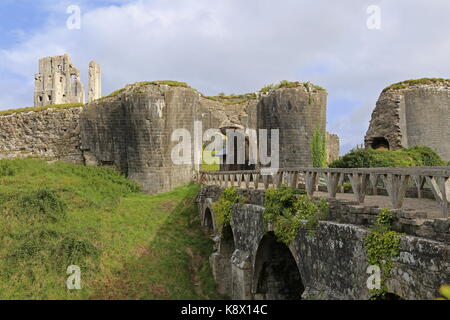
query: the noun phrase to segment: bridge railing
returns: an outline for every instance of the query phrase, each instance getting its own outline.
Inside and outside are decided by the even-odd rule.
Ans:
[[[304,184],[308,195],[313,196],[316,191],[319,181],[323,181],[326,187],[329,198],[335,198],[345,181],[350,181],[355,200],[359,203],[363,203],[370,183],[373,195],[377,194],[378,182],[382,181],[390,198],[393,208],[398,209],[402,208],[406,192],[410,182],[414,183],[420,198],[425,182],[429,186],[435,198],[442,210],[443,218],[449,218],[450,204],[450,167],[406,167],[404,168],[368,168],[358,169],[286,168],[271,172],[267,170],[216,172],[200,172],[199,178],[201,183],[213,184],[226,187],[233,186],[259,189],[277,188],[284,184],[291,187],[297,187],[299,183]]]

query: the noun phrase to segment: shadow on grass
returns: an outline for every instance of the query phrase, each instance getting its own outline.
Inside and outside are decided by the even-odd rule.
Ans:
[[[112,279],[102,279],[91,298],[96,299],[164,299],[171,300],[224,299],[218,293],[210,270],[209,259],[213,249],[213,243],[202,230],[197,207],[195,200],[199,189],[192,187],[185,196],[173,210],[169,211],[167,220],[161,227],[152,241],[146,246],[137,247],[134,257],[125,263],[123,269],[113,273]]]

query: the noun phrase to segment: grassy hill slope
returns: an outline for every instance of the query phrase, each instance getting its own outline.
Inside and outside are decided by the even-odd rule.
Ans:
[[[59,162],[50,163],[34,159],[0,160],[0,299],[214,299],[221,298],[216,292],[208,264],[208,259],[213,245],[200,229],[195,202],[198,187],[194,185],[182,187],[162,195],[150,196],[139,193],[139,187],[111,169],[80,166]],[[68,290],[66,286],[68,265],[78,265],[81,269],[81,290]]]

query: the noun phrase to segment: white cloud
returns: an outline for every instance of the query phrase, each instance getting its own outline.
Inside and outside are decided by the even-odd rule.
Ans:
[[[306,81],[311,80],[327,88],[330,94],[329,117],[329,129],[338,133],[347,149],[362,141],[373,106],[381,89],[393,82],[426,76],[449,77],[450,21],[446,15],[450,10],[450,2],[443,0],[435,0],[432,7],[426,2],[418,0],[380,1],[317,1],[219,0],[215,1],[199,0],[142,1],[115,1],[120,5],[91,8],[86,0],[81,2],[83,16],[81,30],[72,31],[65,28],[65,4],[49,8],[54,14],[45,27],[35,31],[19,44],[0,50],[0,69],[24,79],[32,79],[37,70],[37,61],[40,57],[68,52],[76,65],[86,77],[88,61],[95,60],[102,65],[105,94],[133,81],[171,79],[189,82],[192,86],[208,94],[254,91],[266,84],[285,79]],[[366,8],[372,4],[380,5],[382,12],[382,30],[372,31],[366,28]],[[32,102],[32,82],[28,81],[17,95],[17,101],[21,103],[27,94]],[[336,101],[351,101],[361,107],[351,108]],[[0,98],[1,107],[9,107],[11,102],[5,106]],[[2,82],[1,87],[7,90],[8,85]]]

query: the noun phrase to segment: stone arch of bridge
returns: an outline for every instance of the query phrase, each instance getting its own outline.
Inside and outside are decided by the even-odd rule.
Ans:
[[[252,288],[253,295],[256,300],[294,300],[301,299],[301,296],[305,289],[296,261],[289,247],[283,243],[278,242],[273,232],[269,232],[264,235],[260,241],[254,259],[253,267]]]
[[[203,218],[203,225],[208,232],[208,233],[213,234],[215,230],[213,212],[209,206],[207,206],[204,211]]]

